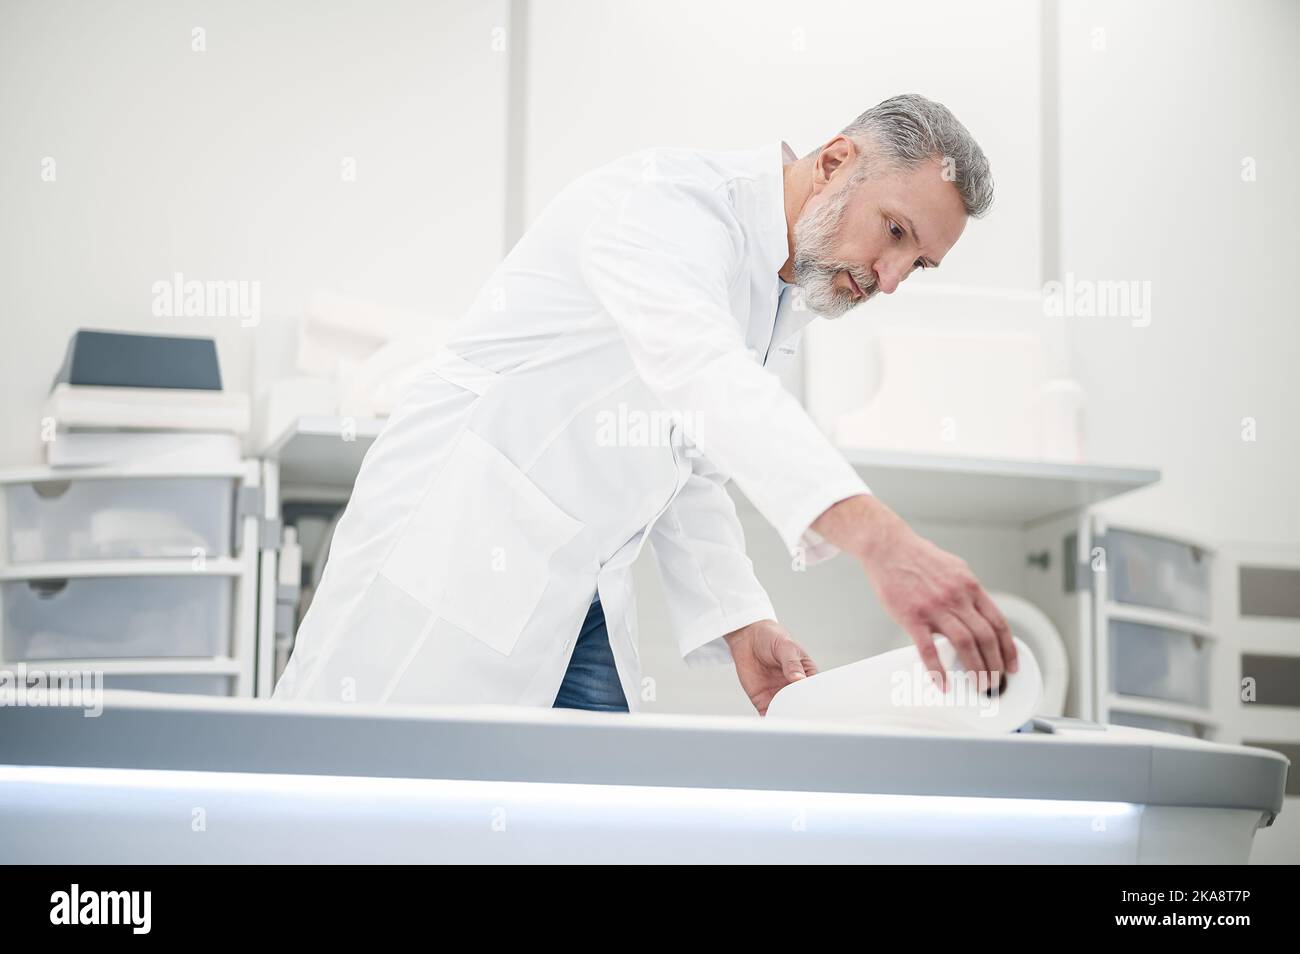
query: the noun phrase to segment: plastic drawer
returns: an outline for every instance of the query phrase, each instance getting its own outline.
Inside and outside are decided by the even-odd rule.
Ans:
[[[1204,707],[1209,705],[1209,649],[1204,638],[1195,634],[1139,623],[1112,619],[1109,624],[1110,642],[1110,672],[1112,689],[1116,694],[1150,698]]]
[[[106,690],[127,690],[190,694],[212,696],[231,696],[233,686],[233,677],[222,674],[104,674],[102,687]]]
[[[1113,724],[1164,732],[1198,738],[1203,737],[1203,727],[1199,724],[1190,721],[1138,713],[1111,711],[1109,721]]]
[[[1199,548],[1177,541],[1129,531],[1110,529],[1105,533],[1105,546],[1111,599],[1119,603],[1177,612],[1203,619],[1210,619],[1211,558]]]
[[[104,577],[10,582],[3,583],[3,658],[10,661],[147,657],[228,657],[231,641],[233,578],[223,576],[188,574],[172,576]]]
[[[168,477],[164,478],[118,478],[50,481],[10,484],[6,486],[8,562],[15,564],[38,562],[135,558],[193,557],[197,549],[210,558],[230,556],[233,536],[234,477]]]

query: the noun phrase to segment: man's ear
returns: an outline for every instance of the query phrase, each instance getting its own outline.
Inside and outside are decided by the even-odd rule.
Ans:
[[[814,173],[814,188],[819,189],[840,175],[846,175],[853,167],[858,157],[857,145],[850,139],[842,135],[838,135],[822,146],[816,161]]]

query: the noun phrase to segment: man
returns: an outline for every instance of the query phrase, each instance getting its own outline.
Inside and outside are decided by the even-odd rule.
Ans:
[[[447,347],[429,361],[366,456],[276,698],[397,703],[497,703],[621,710],[638,708],[640,679],[630,567],[648,540],[658,561],[680,652],[689,665],[731,662],[760,715],[778,689],[817,670],[805,651],[779,623],[744,551],[743,533],[723,482],[731,478],[808,565],[845,551],[860,562],[885,610],[910,633],[928,669],[943,674],[932,635],[949,637],[968,671],[1015,672],[1015,650],[1005,621],[963,561],[922,539],[871,492],[772,374],[792,358],[801,328],[817,313],[833,319],[880,291],[891,294],[917,268],[939,267],[971,217],[985,213],[993,191],[986,158],[963,126],[942,105],[908,94],[874,106],[814,153],[797,160],[784,143],[736,153],[655,148],[617,160],[579,178],[556,196],[488,281]]]

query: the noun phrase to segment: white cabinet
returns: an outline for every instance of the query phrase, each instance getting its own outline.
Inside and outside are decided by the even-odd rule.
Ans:
[[[1043,562],[1029,580],[1030,597],[1053,618],[1067,644],[1073,674],[1068,711],[1085,719],[1168,731],[1205,738],[1222,736],[1223,705],[1228,693],[1228,659],[1221,630],[1215,625],[1213,592],[1216,551],[1204,541],[1193,540],[1167,528],[1110,523],[1097,512],[1087,511],[1042,523],[1029,533],[1034,549],[1041,551]]]
[[[1189,734],[1222,742],[1263,744],[1281,750],[1300,741],[1300,550],[1190,539],[1175,529],[1108,521],[1096,513],[1080,513],[1043,522],[1030,530],[1030,540],[1046,564],[1030,576],[1030,597],[1052,617],[1067,642],[1073,673],[1069,711],[1087,719]]]
[[[0,668],[52,678],[78,673],[83,685],[225,695],[253,695],[256,679],[256,623],[259,551],[263,542],[260,462],[248,460],[225,467],[139,466],[21,470],[0,474]]]

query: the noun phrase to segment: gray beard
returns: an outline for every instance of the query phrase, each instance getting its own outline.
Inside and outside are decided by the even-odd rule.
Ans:
[[[840,317],[852,308],[873,296],[877,290],[874,276],[860,266],[833,258],[832,251],[848,200],[855,190],[857,180],[852,180],[831,199],[813,213],[800,219],[794,228],[795,248],[793,267],[795,282],[803,291],[808,308],[825,318],[832,319]],[[832,283],[840,270],[850,273],[864,293],[864,299],[855,299],[850,291],[838,289]]]

